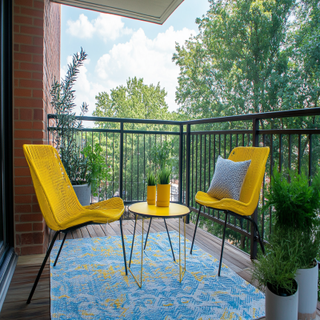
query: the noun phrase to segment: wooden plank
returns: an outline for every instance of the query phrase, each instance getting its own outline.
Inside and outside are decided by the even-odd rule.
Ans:
[[[116,235],[121,235],[120,227],[120,223],[119,221],[115,221],[109,224],[109,225],[113,230]]]
[[[101,226],[99,225],[92,225],[92,227],[94,230],[98,238],[99,237],[105,237],[105,234],[101,228]]]
[[[107,236],[113,236],[117,235],[116,233],[110,225],[111,224],[106,224],[105,226],[106,228]]]
[[[86,227],[89,234],[91,238],[98,237],[98,236],[95,231],[95,230],[92,225],[87,225]]]
[[[85,238],[89,238],[90,236],[90,235],[86,227],[82,227],[80,230],[82,234],[82,237]]]

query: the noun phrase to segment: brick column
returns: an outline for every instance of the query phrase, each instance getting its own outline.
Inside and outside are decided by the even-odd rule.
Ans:
[[[60,18],[61,14],[60,5],[53,3],[48,0],[14,0],[13,31],[13,46],[14,52],[13,63],[14,91],[13,95],[14,117],[14,190],[15,238],[15,250],[19,255],[41,253],[46,251],[47,237],[46,226],[38,205],[31,179],[30,172],[25,159],[22,148],[23,144],[47,144],[46,119],[47,113],[51,112],[50,107],[50,88],[54,75],[58,80],[60,76]]]

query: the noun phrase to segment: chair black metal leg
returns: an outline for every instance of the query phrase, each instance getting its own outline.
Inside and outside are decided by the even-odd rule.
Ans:
[[[66,239],[66,237],[68,233],[68,231],[66,231],[62,242],[57,255],[53,266],[55,267],[57,262],[63,246]]]
[[[200,205],[197,218],[195,226],[194,234],[193,236],[190,252],[191,255],[192,253],[193,247],[196,233],[199,219],[200,213],[200,212],[202,205]]]
[[[133,250],[134,244],[135,235],[137,220],[137,216],[136,214],[135,219],[134,232],[132,240],[131,250],[129,264],[129,268],[131,267],[131,263]]]
[[[228,212],[225,212],[225,220],[223,233],[222,244],[220,257],[219,268],[218,272],[218,276],[220,276],[221,269],[222,263],[223,253],[225,238],[225,233],[226,229],[227,219]]]
[[[27,303],[28,304],[30,304],[32,297],[37,286],[39,280],[41,276],[43,270],[46,264],[48,258],[50,254],[56,239],[60,231],[56,231],[52,240],[47,251],[44,259],[34,283],[31,291],[28,298]]]
[[[123,234],[122,222],[122,218],[120,218],[120,227],[122,242],[123,255],[124,259],[125,271],[126,275],[128,275],[127,269],[126,256],[125,246]]]
[[[168,236],[169,241],[173,257],[173,261],[177,261],[175,259],[175,257],[172,245],[171,240],[167,226],[165,218],[164,217],[164,222]]]
[[[249,220],[253,223],[254,227],[258,234],[259,243],[261,247],[261,249],[263,253],[264,255],[265,253],[265,251],[262,239],[261,238],[260,233],[258,227],[256,223],[253,219],[251,219]]]
[[[148,229],[145,242],[144,246],[144,250],[145,250],[147,242],[150,229],[152,221],[152,218],[150,218],[149,226]]]

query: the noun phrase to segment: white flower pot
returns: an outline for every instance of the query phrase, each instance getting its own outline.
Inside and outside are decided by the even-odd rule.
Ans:
[[[318,289],[318,263],[314,267],[306,269],[298,269],[297,274],[295,279],[298,283],[299,289],[298,320],[316,320],[317,299],[318,295],[317,293]]]
[[[270,291],[267,286],[265,296],[265,302],[266,320],[298,320],[298,304],[299,286],[296,292],[290,296],[281,296],[277,295]]]
[[[90,205],[91,197],[91,186],[88,185],[88,184],[85,184],[81,185],[73,185],[74,190],[77,196],[79,201],[82,206],[86,206]]]

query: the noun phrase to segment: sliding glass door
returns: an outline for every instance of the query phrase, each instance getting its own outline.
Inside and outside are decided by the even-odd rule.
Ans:
[[[12,0],[1,0],[0,13],[0,45],[1,49],[0,66],[0,157],[1,161],[0,174],[1,181],[0,188],[0,312],[14,271],[17,259],[14,251],[13,214],[13,169],[12,165],[13,159],[12,128],[13,119],[12,112],[12,20]]]

